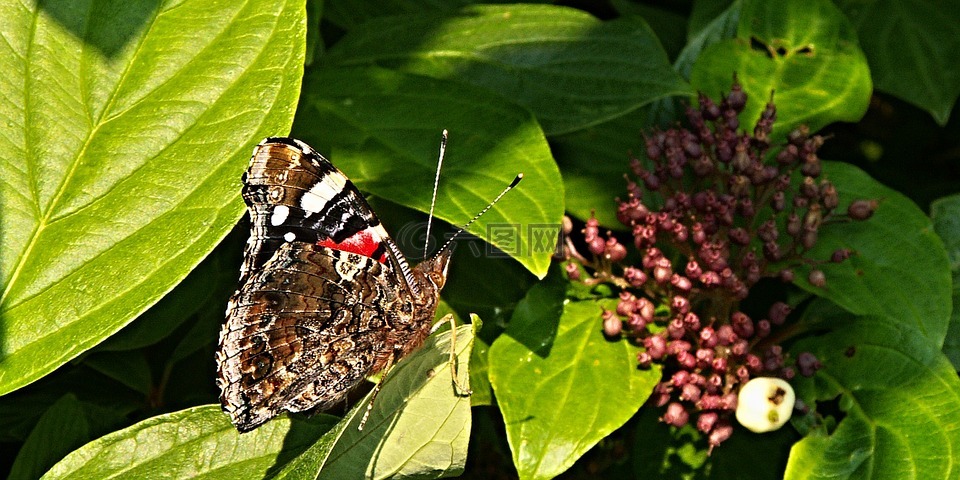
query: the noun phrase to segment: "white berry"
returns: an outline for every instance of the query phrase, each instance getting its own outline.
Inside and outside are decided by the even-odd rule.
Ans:
[[[742,386],[739,393],[736,411],[736,417],[739,423],[753,432],[762,433],[776,430],[782,427],[791,417],[796,399],[794,391],[789,383],[779,378],[759,377],[751,380]]]

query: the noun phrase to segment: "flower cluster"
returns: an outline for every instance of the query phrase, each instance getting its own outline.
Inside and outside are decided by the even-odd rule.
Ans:
[[[662,364],[664,375],[650,401],[665,409],[661,421],[679,427],[692,421],[706,436],[711,449],[732,435],[731,413],[736,410],[739,386],[758,376],[792,379],[797,373],[810,376],[821,366],[817,358],[808,352],[788,359],[777,334],[787,322],[792,307],[782,302],[775,302],[757,319],[738,309],[740,303],[762,277],[777,277],[790,283],[799,264],[811,265],[807,280],[813,285],[823,287],[827,278],[817,266],[827,261],[842,262],[854,252],[838,249],[830,259],[811,260],[804,256],[816,243],[821,226],[832,221],[862,220],[871,216],[877,205],[873,200],[857,200],[841,213],[836,187],[821,176],[821,162],[816,152],[825,140],[802,127],[790,132],[784,145],[771,145],[771,134],[777,111],[771,98],[751,134],[739,131],[739,118],[748,98],[735,78],[732,88],[719,105],[701,93],[698,108],[686,107],[690,127],[655,131],[646,137],[646,162],[634,157],[629,164],[633,175],[626,174],[628,197],[617,201],[617,219],[630,229],[638,263],[627,265],[628,247],[609,231],[603,236],[596,219],[589,218],[583,231],[588,257],[579,253],[571,240],[566,242],[568,276],[589,283],[609,282],[620,288],[618,308],[603,313],[603,330],[609,337],[628,336],[645,347],[636,359],[641,367]],[[582,280],[579,264],[591,268],[593,276]],[[798,184],[792,181],[793,175],[803,178]]]

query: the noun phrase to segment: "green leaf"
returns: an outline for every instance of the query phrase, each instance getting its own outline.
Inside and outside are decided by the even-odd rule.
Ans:
[[[145,396],[81,364],[78,366],[67,366],[44,379],[25,388],[0,397],[0,442],[23,442],[34,428],[41,415],[55,403],[66,395],[73,395],[91,412],[90,419],[103,420],[103,424],[112,427],[115,419],[123,419],[143,409]],[[102,429],[95,433],[106,433]]]
[[[457,252],[449,265],[448,280],[444,288],[444,294],[448,303],[462,315],[477,313],[491,325],[504,326],[508,321],[513,308],[523,297],[528,289],[535,283],[536,278],[518,264],[508,259],[484,254],[485,243],[477,241],[464,243],[458,241]]]
[[[960,195],[953,195],[938,199],[931,204],[931,216],[936,233],[944,242],[950,263],[953,281],[952,298],[952,307],[950,322],[942,349],[956,369],[960,372]]]
[[[728,3],[719,1],[701,1],[695,2],[691,15],[686,46],[682,50],[674,63],[675,69],[685,78],[690,78],[692,69],[697,59],[704,49],[720,41],[735,38],[743,5],[743,0],[737,0]]]
[[[592,301],[564,301],[565,282],[561,279],[541,283],[532,288],[516,310],[506,332],[492,344],[489,355],[491,380],[506,426],[507,435],[516,467],[522,479],[551,478],[565,471],[582,455],[603,438],[624,424],[644,402],[660,378],[660,369],[641,371],[636,368],[637,348],[622,340],[610,341],[602,335],[601,310],[615,308],[616,300]]]
[[[409,13],[428,11],[450,11],[475,2],[470,0],[326,0],[326,10],[324,19],[346,30],[352,30],[367,21],[380,17]]]
[[[468,230],[511,255],[537,276],[545,275],[555,244],[544,245],[535,242],[538,228],[557,232],[563,213],[563,192],[559,172],[540,129],[528,112],[485,90],[461,84],[371,67],[318,69],[306,76],[303,101],[296,120],[295,133],[321,150],[362,189],[400,204],[425,212],[429,211],[441,130],[448,129],[450,134],[437,196],[435,216],[460,226],[488,204],[520,172],[525,179]]]
[[[119,330],[173,287],[219,242],[240,216],[239,180],[253,144],[267,134],[283,133],[289,128],[300,84],[304,52],[304,8],[302,0],[248,2],[190,0],[154,7],[142,2],[0,2],[0,66],[4,68],[0,88],[6,106],[0,114],[0,150],[6,152],[0,166],[0,245],[0,286],[0,395],[28,384]]]
[[[643,18],[655,33],[662,45],[669,58],[673,58],[679,53],[686,43],[687,17],[667,8],[662,8],[633,2],[629,0],[611,0],[611,4],[621,16],[628,16],[635,15]]]
[[[325,54],[325,46],[321,37],[320,26],[320,21],[324,16],[324,0],[306,0],[306,17],[307,27],[305,41],[305,58],[304,62],[306,66],[310,66],[319,57]]]
[[[471,406],[486,406],[493,405],[493,395],[492,386],[489,379],[489,353],[490,345],[479,336],[474,339],[474,347],[471,357],[470,380],[471,389],[473,392],[471,396]]]
[[[70,454],[45,474],[44,479],[76,478],[80,479],[122,477],[131,478],[153,478],[161,472],[165,478],[189,478],[207,476],[214,478],[251,479],[262,478],[305,449],[325,432],[331,429],[337,418],[321,414],[308,421],[293,421],[283,415],[246,434],[239,434],[218,405],[206,405],[151,418],[93,441]]]
[[[824,288],[813,287],[807,280],[811,266],[805,265],[796,268],[796,284],[809,292],[828,299],[854,314],[884,316],[912,326],[920,331],[935,345],[942,345],[947,331],[951,310],[951,280],[948,259],[942,243],[934,232],[930,219],[911,201],[901,194],[880,184],[856,167],[838,162],[823,162],[823,176],[835,185],[840,196],[840,205],[836,212],[845,213],[848,204],[857,199],[877,199],[880,205],[871,218],[865,221],[842,221],[821,226],[817,243],[804,257],[826,262],[836,249],[851,249],[854,253],[841,264],[829,262],[816,266],[826,274],[827,283]]]
[[[699,90],[713,97],[730,89],[731,75],[735,72],[750,100],[740,118],[742,128],[752,129],[772,92],[777,108],[777,121],[774,125],[774,136],[781,137],[800,124],[807,124],[813,132],[835,121],[856,121],[866,112],[872,89],[869,69],[863,53],[857,45],[856,33],[841,12],[828,0],[792,0],[777,2],[755,1],[746,1],[740,14],[736,38],[715,43],[701,53],[691,73],[691,83]]]
[[[849,317],[840,322],[841,327],[828,334],[800,342],[792,350],[795,355],[806,350],[814,353],[825,366],[812,378],[796,377],[793,382],[799,399],[812,408],[816,401],[832,401],[839,396],[839,406],[845,415],[833,431],[815,430],[792,448],[785,475],[786,479],[853,478],[894,479],[909,478],[957,478],[960,472],[956,459],[960,453],[960,382],[952,366],[930,339],[909,324],[881,317]]]
[[[86,405],[70,393],[60,398],[44,412],[26,440],[10,470],[10,480],[37,478],[73,450],[103,433],[104,429],[122,418],[118,413],[102,408]]]
[[[188,320],[212,308],[218,310],[221,317],[227,300],[236,287],[238,275],[238,263],[242,256],[242,249],[248,232],[237,227],[216,248],[173,289],[134,321],[99,345],[94,351],[111,351],[132,350],[155,344],[171,334]]]
[[[957,53],[960,48],[960,10],[955,2],[947,0],[907,0],[841,0],[836,3],[850,19],[857,31],[860,43],[870,64],[873,80],[877,89],[890,93],[929,112],[941,126],[945,125],[960,93],[960,68],[957,64]]]
[[[323,474],[335,478],[357,478],[359,473],[365,473],[367,478],[441,477],[459,475],[464,470],[471,423],[470,398],[456,392],[451,376],[449,357],[451,346],[451,332],[443,332],[429,338],[426,344],[415,354],[397,364],[387,375],[386,382],[375,401],[364,430],[360,432],[357,427],[365,409],[358,411],[346,419],[348,425],[333,447],[323,469]],[[473,339],[472,325],[464,325],[456,328],[456,350],[459,381],[466,383],[469,376],[469,362]]]
[[[447,331],[430,336],[422,348],[400,362],[386,374],[382,389],[374,401],[364,430],[357,430],[371,400],[372,392],[356,405],[339,424],[302,455],[285,466],[277,478],[317,478],[317,471],[324,478],[435,478],[461,474],[464,468],[471,423],[469,398],[455,392],[450,371],[451,332]],[[456,329],[456,350],[459,378],[465,382],[473,339],[472,326],[464,325]]]
[[[531,109],[548,135],[570,132],[620,116],[660,98],[691,93],[689,88],[673,70],[657,37],[646,23],[635,17],[603,22],[580,10],[550,5],[487,6],[466,7],[457,13],[416,14],[374,19],[349,32],[329,53],[327,61],[334,65],[378,64],[438,78],[451,79],[484,87]]]

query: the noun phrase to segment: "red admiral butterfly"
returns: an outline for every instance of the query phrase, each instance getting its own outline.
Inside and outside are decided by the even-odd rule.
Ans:
[[[242,193],[251,218],[251,236],[246,247],[238,291],[230,298],[217,352],[218,378],[222,406],[240,432],[252,430],[283,411],[300,412],[327,409],[339,403],[367,377],[382,370],[420,346],[430,332],[451,253],[448,247],[411,269],[363,197],[349,179],[320,154],[301,141],[288,138],[267,138],[254,149],[251,164],[244,176]]]

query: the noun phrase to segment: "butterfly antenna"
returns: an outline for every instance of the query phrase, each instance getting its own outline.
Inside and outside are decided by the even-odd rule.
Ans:
[[[447,249],[453,241],[471,225],[476,221],[498,202],[504,195],[518,185],[523,177],[523,173],[519,173],[512,182],[499,193],[491,202],[472,218],[472,219],[457,230],[438,251],[438,255]]]
[[[438,189],[441,168],[444,157],[448,135],[448,132],[445,128],[442,132],[442,137],[439,151],[439,155],[433,190],[433,191],[427,225],[423,255],[423,259],[427,258],[427,250],[429,245],[432,222],[434,215],[434,210]]]

